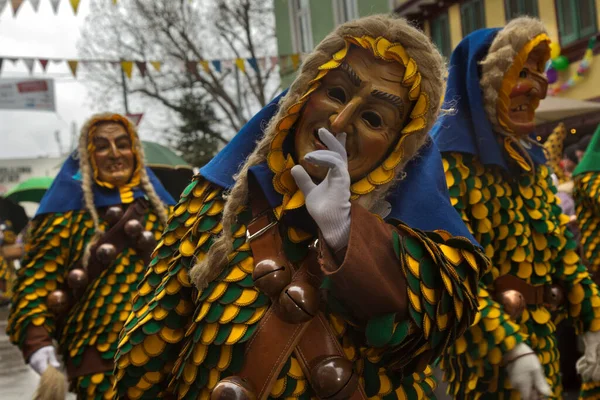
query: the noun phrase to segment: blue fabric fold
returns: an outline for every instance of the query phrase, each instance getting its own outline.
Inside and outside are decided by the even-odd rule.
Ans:
[[[64,163],[61,169],[42,199],[34,218],[44,214],[53,213],[62,213],[71,211],[84,210],[85,206],[81,184],[81,174],[79,168],[79,161],[75,157],[76,152],[73,152]],[[95,207],[99,208],[122,204],[121,199],[118,189],[112,189],[104,188],[94,183],[92,188],[93,190]],[[151,183],[161,200],[167,205],[174,205],[175,201],[155,175],[152,170],[146,167],[146,171]],[[141,186],[133,188],[134,199],[146,197],[146,195]]]
[[[395,219],[403,222],[416,229],[429,230],[443,229],[454,235],[468,238],[472,243],[477,244],[460,217],[450,202],[440,153],[434,142],[430,140],[421,150],[419,155],[409,162],[405,170],[408,175],[391,191],[387,199],[392,207],[387,219]],[[231,188],[235,182],[233,178],[254,148],[257,142],[263,135],[265,127],[278,110],[278,103],[285,92],[274,99],[250,120],[221,152],[200,170],[200,174],[213,183],[227,189]],[[275,207],[281,204],[283,196],[275,191],[272,182],[274,175],[265,162],[264,163],[250,168],[250,172],[257,180],[271,206]],[[308,229],[309,223],[303,224],[301,216],[306,214],[305,207],[292,213],[302,229],[305,224]]]
[[[430,134],[434,139],[441,152],[457,152],[466,153],[478,156],[482,163],[489,165],[496,165],[508,170],[508,165],[503,148],[499,144],[484,108],[483,94],[479,84],[481,76],[480,62],[485,58],[492,43],[501,28],[489,28],[475,31],[465,37],[454,50],[451,56],[443,109],[452,111],[443,114],[439,117]],[[546,160],[542,147],[533,146],[527,151],[535,164],[544,164]]]

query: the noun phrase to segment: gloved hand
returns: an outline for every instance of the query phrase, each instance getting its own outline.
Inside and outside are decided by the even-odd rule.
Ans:
[[[551,395],[551,389],[546,381],[542,366],[537,356],[529,346],[523,343],[519,343],[515,348],[505,354],[504,358],[507,363],[506,367],[509,379],[513,387],[519,391],[523,400],[537,400],[540,395],[547,397]]]
[[[56,368],[60,368],[60,364],[57,359],[55,350],[53,346],[44,346],[36,351],[30,356],[29,361],[29,365],[41,376],[47,368],[49,364]]]
[[[596,382],[600,380],[600,331],[596,332],[586,332],[583,336],[584,345],[585,345],[584,355],[577,361],[576,366],[577,371],[585,382],[592,381]]]
[[[313,164],[330,168],[323,182],[316,185],[303,167],[299,165],[294,166],[291,172],[298,186],[305,196],[305,203],[308,211],[320,229],[327,244],[336,252],[348,245],[350,230],[350,176],[348,170],[347,155],[345,147],[346,133],[341,133],[334,137],[327,129],[321,128],[318,132],[320,140],[327,146],[329,150],[316,150],[305,155],[305,160]]]

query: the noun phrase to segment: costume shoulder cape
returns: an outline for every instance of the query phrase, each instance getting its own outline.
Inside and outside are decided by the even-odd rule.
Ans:
[[[573,172],[573,176],[575,176],[589,172],[596,172],[600,171],[600,126],[599,124],[588,146],[582,159],[577,166]]]
[[[52,213],[61,213],[85,209],[81,184],[81,174],[79,168],[79,161],[76,157],[76,152],[73,152],[64,163],[49,189],[46,192],[36,213],[35,217],[45,214]],[[123,203],[117,189],[110,189],[101,187],[94,182],[93,186],[94,202],[96,207],[101,208]],[[166,190],[152,171],[146,167],[146,171],[151,182],[156,192],[165,205],[174,205],[175,201],[172,197]],[[135,199],[144,197],[145,193],[140,185],[133,189]]]
[[[447,231],[453,235],[465,237],[475,243],[474,239],[450,202],[440,153],[433,141],[429,140],[427,144],[422,148],[419,155],[409,162],[405,168],[406,177],[390,192],[386,200],[391,204],[391,212],[385,219],[397,219],[414,228],[428,231],[441,229]],[[283,92],[273,100],[251,119],[222,151],[200,170],[200,174],[209,181],[225,188],[231,188],[234,183],[234,176],[255,147],[257,141],[261,139],[264,133],[264,129],[270,120],[277,113],[279,102],[286,92]],[[265,193],[271,202],[281,204],[280,196],[274,190],[270,193]],[[269,175],[270,169],[258,167],[252,172]]]
[[[479,84],[481,77],[480,62],[485,58],[492,43],[500,28],[480,29],[465,37],[453,52],[451,56],[447,85],[442,109],[447,111],[439,117],[430,134],[434,139],[441,152],[457,152],[466,153],[478,156],[482,163],[488,165],[496,165],[507,170],[508,166],[504,151],[500,146],[484,108],[483,94]],[[532,146],[528,153],[535,164],[545,164],[546,159],[541,147]]]

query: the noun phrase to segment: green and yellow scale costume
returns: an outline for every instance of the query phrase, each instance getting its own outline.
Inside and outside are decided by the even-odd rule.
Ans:
[[[240,209],[234,228],[234,251],[228,256],[229,264],[222,273],[203,290],[199,291],[192,286],[188,272],[195,262],[203,258],[222,228],[221,219],[224,204],[223,189],[197,176],[184,192],[155,251],[154,256],[134,300],[133,310],[126,323],[116,359],[117,392],[120,397],[132,399],[154,399],[169,395],[179,399],[207,399],[219,380],[240,370],[243,361],[245,344],[254,332],[270,304],[269,298],[254,287],[252,276],[254,265],[252,254],[245,236],[251,214],[248,208]],[[422,373],[411,373],[411,365],[425,351],[432,351],[435,358],[472,323],[477,283],[480,273],[478,266],[488,263],[483,254],[466,239],[454,238],[444,231],[423,233],[400,224],[393,240],[399,267],[403,269],[408,288],[410,318],[396,323],[394,314],[374,318],[362,327],[354,324],[340,303],[328,296],[327,317],[348,358],[353,361],[367,395],[371,398],[398,399],[429,399],[435,386],[429,366]],[[270,394],[270,398],[314,398],[313,393],[296,358],[291,355]],[[285,254],[294,264],[303,259],[314,237],[290,226],[284,241]],[[327,279],[322,288],[327,290]]]
[[[60,353],[76,366],[82,364],[83,352],[90,347],[95,348],[104,360],[112,360],[116,353],[119,333],[132,308],[131,300],[145,269],[144,262],[134,249],[126,247],[111,265],[103,271],[99,277],[89,283],[83,295],[70,310],[64,319],[58,322],[45,303],[49,293],[61,287],[65,282],[69,271],[80,259],[86,246],[93,234],[93,222],[88,212],[81,210],[47,214],[36,220],[16,279],[12,310],[9,318],[7,331],[12,342],[22,348],[26,339],[26,332],[29,326],[43,327],[53,339],[58,341]],[[75,390],[80,398],[113,399],[113,371],[82,376],[76,378]],[[144,218],[143,226],[159,239],[162,228],[154,211],[148,211]],[[101,220],[101,229],[107,229],[107,223]]]
[[[559,372],[559,356],[554,335],[557,321],[546,306],[528,306],[519,319],[513,322],[500,305],[491,298],[495,279],[508,274],[513,275],[535,286],[559,283],[566,292],[566,303],[556,319],[566,318],[575,325],[577,333],[600,330],[600,296],[577,252],[577,244],[566,227],[569,218],[562,214],[548,167],[539,164],[533,173],[523,171],[512,179],[501,167],[483,165],[475,156],[459,153],[443,153],[444,166],[452,203],[492,261],[492,269],[483,276],[479,307],[481,314],[477,321],[451,349],[443,360],[443,366],[451,395],[461,399],[474,398],[498,399],[519,398],[518,392],[510,390],[511,386],[502,364],[502,356],[519,342],[524,342],[536,352],[544,368],[545,375],[554,392],[554,398],[560,398],[562,389]]]
[[[12,261],[9,261],[0,254],[0,301],[8,299],[13,295],[12,287],[14,282],[15,274],[14,266],[12,265]],[[3,238],[0,244],[1,246],[14,244],[16,241],[16,236],[12,229],[12,224],[7,220],[5,224],[6,228],[2,233]]]

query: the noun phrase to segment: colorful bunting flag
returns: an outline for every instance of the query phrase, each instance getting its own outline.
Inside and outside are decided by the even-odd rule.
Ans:
[[[221,61],[219,60],[213,60],[212,63],[215,70],[219,73],[221,73]]]
[[[40,0],[29,0],[35,12],[38,12],[39,8]],[[0,7],[0,12],[1,10],[1,5]]]
[[[277,56],[271,56],[270,59],[271,66],[275,66],[277,65],[279,61],[279,57]]]
[[[222,60],[222,67],[224,70],[228,70],[233,68],[233,64],[232,60]]]
[[[145,77],[146,75],[147,69],[146,62],[144,61],[137,61],[135,62],[142,77]]]
[[[265,70],[266,68],[266,58],[262,57],[258,59],[258,63],[259,67],[261,70]]]
[[[61,0],[50,0],[50,2],[52,6],[53,11],[55,15],[58,13],[58,10],[60,3]]]
[[[78,76],[77,75],[78,61],[76,60],[67,60],[68,65],[74,77]]]
[[[45,73],[46,72],[48,61],[48,59],[39,59],[40,65],[41,63],[42,69]]]
[[[299,54],[293,54],[290,56],[292,63],[294,71],[295,70],[298,68],[300,62],[300,58]]]
[[[117,5],[117,0],[112,0],[113,5]]]
[[[75,16],[76,15],[77,15],[78,8],[79,6],[80,0],[69,0],[73,10]]]
[[[13,17],[16,17],[16,15],[18,11],[24,0],[11,0],[11,3],[13,11]]]
[[[257,73],[259,72],[258,65],[256,58],[249,58],[247,59],[246,59],[250,65]]]
[[[243,72],[245,72],[245,66],[244,59],[240,58],[237,58],[235,61],[236,66]]]
[[[186,64],[186,71],[191,74],[197,75],[198,74],[197,67],[197,62],[195,61],[187,61]]]
[[[24,62],[27,68],[30,75],[31,75],[33,71],[34,63],[35,59],[33,58],[23,58],[23,62]]]
[[[130,78],[131,80],[133,67],[133,62],[131,61],[121,61],[121,67],[125,73],[129,80]]]
[[[161,62],[157,61],[150,61],[150,63],[157,72],[160,72],[161,70]],[[115,4],[116,4],[116,0],[115,0]]]
[[[201,60],[200,63],[203,69],[206,73],[208,73],[210,72],[208,62],[209,61]]]

